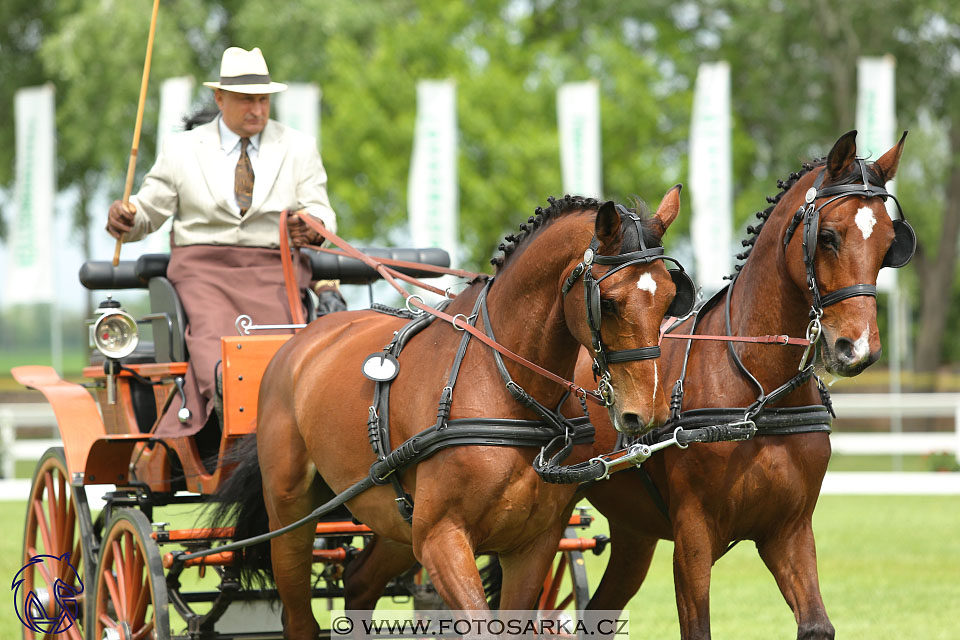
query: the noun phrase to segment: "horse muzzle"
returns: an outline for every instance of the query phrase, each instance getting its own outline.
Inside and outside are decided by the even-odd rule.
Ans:
[[[855,340],[842,336],[832,341],[826,334],[822,343],[824,364],[829,372],[835,375],[846,377],[856,376],[879,359],[882,353],[882,347],[871,348],[866,334]]]

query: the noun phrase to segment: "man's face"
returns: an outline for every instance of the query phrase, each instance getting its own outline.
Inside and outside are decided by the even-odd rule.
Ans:
[[[264,128],[269,118],[270,112],[270,94],[244,94],[217,89],[215,93],[215,101],[222,114],[222,119],[229,129],[242,137],[251,137],[260,133]]]

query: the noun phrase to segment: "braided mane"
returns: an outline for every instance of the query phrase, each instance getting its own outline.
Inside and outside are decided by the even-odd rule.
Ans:
[[[801,171],[790,173],[788,180],[777,180],[777,187],[781,190],[775,196],[766,198],[770,206],[754,215],[761,221],[757,226],[747,225],[748,237],[740,242],[747,249],[736,255],[737,259],[745,262],[751,253],[755,243],[770,214],[785,194],[805,175],[811,171],[826,164],[826,158],[821,158],[810,162],[803,163]],[[863,178],[858,167],[853,167],[845,175],[828,183],[830,186],[835,185],[860,183]],[[869,165],[866,169],[868,183],[883,187],[885,181],[873,166]],[[743,264],[737,264],[735,268],[735,273],[723,278],[732,280],[743,267]]]
[[[826,158],[822,158],[809,162],[803,163],[801,171],[791,172],[786,180],[777,180],[777,186],[780,191],[774,196],[767,196],[766,201],[770,204],[767,208],[755,213],[756,218],[760,220],[760,224],[747,226],[748,237],[740,242],[746,249],[736,255],[737,259],[745,262],[751,253],[754,245],[769,216],[782,198],[801,178],[812,170],[825,164]],[[743,267],[743,263],[735,265],[735,273],[723,278],[731,281]]]
[[[497,271],[501,270],[508,259],[530,236],[547,223],[572,211],[587,210],[597,210],[601,203],[595,199],[578,196],[565,195],[559,200],[553,197],[548,197],[549,206],[545,209],[541,207],[537,207],[534,215],[529,217],[526,222],[519,225],[519,233],[507,235],[504,242],[499,244],[498,249],[502,254],[493,257],[490,261]]]
[[[548,197],[549,206],[545,209],[537,206],[534,215],[529,217],[526,222],[519,225],[519,233],[507,235],[504,242],[499,245],[498,250],[503,254],[494,256],[490,261],[499,273],[514,253],[539,230],[553,221],[569,213],[586,210],[598,211],[602,203],[596,199],[580,196],[566,195],[561,198]],[[650,221],[651,217],[648,207],[638,198],[634,198],[634,207],[627,210],[640,216],[644,239],[647,246],[660,246],[660,240]],[[636,250],[639,246],[639,240],[635,232],[622,238],[621,251]]]

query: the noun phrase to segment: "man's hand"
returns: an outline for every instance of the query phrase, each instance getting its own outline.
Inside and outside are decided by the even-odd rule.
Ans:
[[[115,200],[110,206],[106,228],[107,232],[115,238],[118,238],[132,229],[134,221],[136,209],[132,203],[126,203],[126,205],[120,200]]]
[[[288,219],[288,230],[293,246],[300,247],[306,245],[318,245],[321,241],[321,235],[310,227],[301,219],[299,215],[291,215]],[[301,210],[296,214],[309,215],[305,211]]]

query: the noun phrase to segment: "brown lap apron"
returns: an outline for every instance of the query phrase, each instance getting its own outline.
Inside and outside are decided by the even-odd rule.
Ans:
[[[255,325],[293,323],[285,292],[279,250],[262,248],[209,245],[192,245],[172,248],[166,275],[179,295],[187,317],[186,340],[189,362],[184,385],[187,405],[192,417],[183,424],[177,417],[181,399],[175,397],[161,419],[156,434],[164,436],[182,436],[194,434],[204,426],[213,410],[218,364],[222,357],[220,340],[222,336],[238,336],[235,320],[241,314],[249,315]],[[309,260],[301,254],[300,264],[296,269],[299,287],[305,290],[310,280]],[[257,333],[292,333],[291,329]]]

